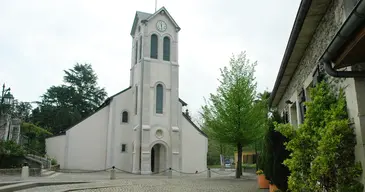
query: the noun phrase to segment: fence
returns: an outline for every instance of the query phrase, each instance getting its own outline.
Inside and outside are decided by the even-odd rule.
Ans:
[[[140,173],[136,173],[120,169],[114,166],[107,169],[97,170],[55,170],[56,172],[67,173],[73,173],[77,174],[78,173],[82,174],[93,173],[103,173],[109,172],[110,174],[110,179],[115,179],[116,177],[116,173],[123,173],[128,175],[143,176],[153,175],[162,176],[168,176],[170,179],[173,175],[174,177],[185,176],[189,176],[189,177],[194,175],[199,176],[203,176],[209,178],[213,176],[235,176],[235,170],[233,169],[222,171],[218,169],[213,169],[207,168],[207,169],[203,171],[189,172],[183,172],[183,171],[171,168],[166,169],[158,172],[154,172],[150,174],[146,174],[146,175]],[[244,177],[252,178],[256,178],[255,174],[249,174],[245,173]]]

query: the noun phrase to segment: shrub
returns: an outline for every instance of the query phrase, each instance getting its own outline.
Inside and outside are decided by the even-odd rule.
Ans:
[[[264,172],[265,176],[271,183],[276,185],[280,190],[286,191],[288,186],[287,187],[287,182],[289,174],[289,169],[283,164],[284,160],[289,157],[289,151],[286,150],[284,144],[288,139],[279,132],[275,130],[275,123],[281,123],[282,121],[280,115],[277,111],[273,111],[272,115],[268,122],[268,127],[266,133],[265,133],[263,149],[262,165],[261,166]]]
[[[51,165],[57,165],[57,160],[53,158],[51,160]]]
[[[349,126],[347,117],[345,97],[341,88],[338,93],[332,89],[327,83],[323,82],[311,90],[311,101],[306,103],[307,110],[304,123],[297,129],[287,124],[276,124],[276,129],[291,140],[286,144],[286,148],[291,152],[290,157],[283,162],[288,167],[291,172],[288,180],[289,190],[294,192],[299,191],[311,191],[315,192],[326,191],[330,192],[335,191],[344,191],[358,192],[363,191],[363,185],[357,180],[363,171],[359,162],[355,162],[354,148],[356,144],[356,140],[353,128]]]
[[[19,145],[13,141],[9,140],[11,141],[0,141],[0,168],[6,168],[19,167],[22,163],[23,158],[25,154],[25,151],[22,146]]]

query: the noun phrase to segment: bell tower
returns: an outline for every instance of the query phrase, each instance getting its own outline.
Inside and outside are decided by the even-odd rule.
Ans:
[[[179,74],[178,51],[178,34],[180,28],[168,12],[164,6],[152,14],[137,11],[135,17],[131,32],[132,40],[131,77],[130,84],[133,88],[135,111],[134,141],[133,158],[133,171],[143,174],[149,174],[152,172],[161,171],[170,167],[176,169],[180,169],[180,136],[178,124],[178,118],[181,113],[179,110]]]

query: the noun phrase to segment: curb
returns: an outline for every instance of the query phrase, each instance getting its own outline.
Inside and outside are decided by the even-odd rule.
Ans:
[[[25,182],[11,183],[7,183],[4,185],[0,187],[0,192],[10,192],[27,189],[37,187],[53,185],[60,185],[71,184],[75,184],[90,183],[88,182],[61,182],[57,181],[45,182],[34,182],[28,181],[30,182]]]

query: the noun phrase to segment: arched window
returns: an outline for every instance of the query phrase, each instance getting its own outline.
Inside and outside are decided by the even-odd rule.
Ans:
[[[122,114],[122,123],[128,123],[128,112],[127,111],[123,111]]]
[[[156,87],[156,113],[162,114],[163,112],[163,86],[160,84],[159,83]]]
[[[163,60],[168,61],[170,61],[170,38],[168,37],[164,37],[163,42]]]
[[[139,53],[139,59],[141,59],[142,53],[142,37],[141,35],[139,42],[140,40]]]
[[[156,59],[158,58],[158,38],[156,34],[153,34],[151,37],[151,50],[150,57]]]
[[[136,41],[135,48],[135,64],[137,64],[138,52],[138,41]]]

